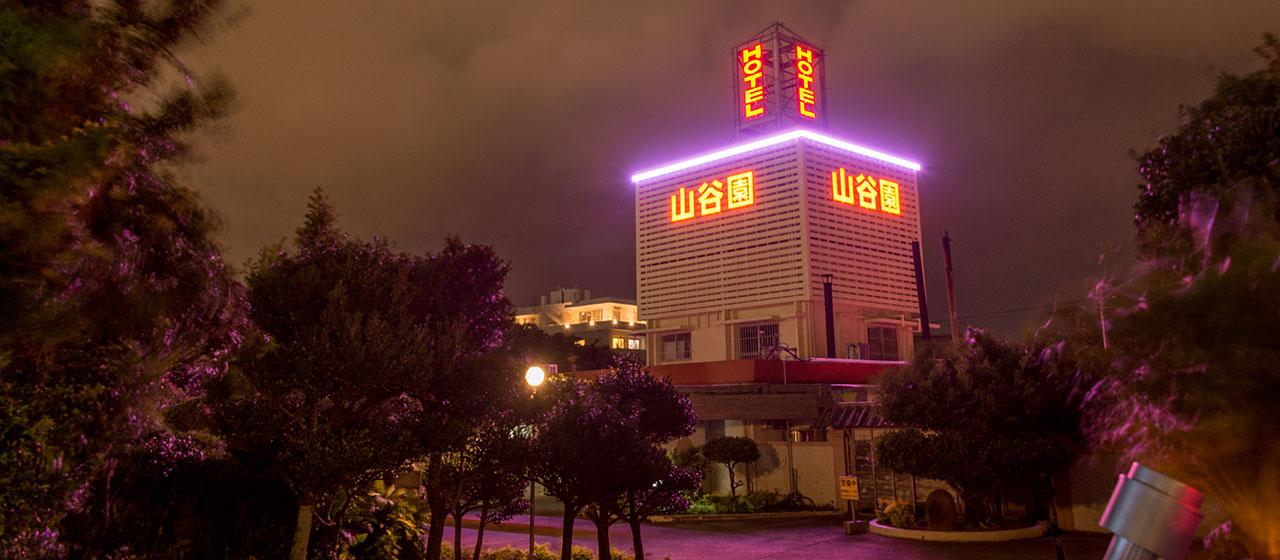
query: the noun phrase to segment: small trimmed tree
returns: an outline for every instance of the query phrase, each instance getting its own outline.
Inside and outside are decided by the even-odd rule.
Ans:
[[[736,488],[745,483],[736,480],[735,469],[740,464],[749,464],[759,459],[760,453],[756,443],[748,437],[732,436],[713,438],[705,443],[701,450],[702,455],[711,461],[724,465],[728,472],[731,495],[736,495]]]

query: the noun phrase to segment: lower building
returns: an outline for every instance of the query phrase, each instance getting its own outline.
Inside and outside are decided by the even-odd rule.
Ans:
[[[636,330],[645,328],[645,322],[637,320],[637,306],[634,300],[613,297],[591,298],[591,291],[575,288],[560,288],[540,298],[538,304],[517,308],[515,318],[518,324],[535,326],[550,334],[561,333],[577,337],[584,344],[596,344],[616,350],[626,352],[641,360],[645,358],[645,337]]]

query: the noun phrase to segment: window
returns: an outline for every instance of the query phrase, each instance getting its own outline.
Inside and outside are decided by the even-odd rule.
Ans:
[[[739,359],[758,359],[767,357],[771,348],[776,347],[779,342],[779,326],[776,322],[769,324],[757,324],[738,327],[738,341]]]
[[[592,321],[597,321],[602,319],[603,309],[597,309],[592,311],[580,311],[578,315],[578,323],[586,323]]]
[[[641,342],[641,339],[632,337],[612,337],[612,348],[616,349],[637,350],[642,350],[643,346]]]
[[[688,360],[691,358],[691,333],[681,333],[667,334],[662,336],[662,361],[666,362]]]
[[[895,327],[871,326],[868,329],[868,340],[869,350],[867,360],[895,361],[899,360],[897,331]]]
[[[611,318],[614,320],[622,320],[622,308],[618,306],[613,306],[611,309]]]
[[[826,429],[821,428],[815,429],[791,429],[791,441],[796,443],[805,442],[822,442],[827,441]]]

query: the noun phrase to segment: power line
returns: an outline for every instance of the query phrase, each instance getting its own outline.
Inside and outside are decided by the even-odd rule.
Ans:
[[[1013,313],[1038,310],[1048,310],[1085,302],[1085,299],[1079,299],[1051,304],[1022,307],[990,312],[960,316],[957,320],[969,320]]]

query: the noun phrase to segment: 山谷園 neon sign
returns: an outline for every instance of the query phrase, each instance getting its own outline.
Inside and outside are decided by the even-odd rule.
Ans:
[[[695,188],[680,187],[679,194],[670,195],[671,222],[683,221],[699,216],[706,216],[751,205],[754,203],[753,171],[730,175],[722,182],[718,179],[703,183]]]
[[[851,176],[842,168],[832,172],[832,186],[833,200],[871,210],[876,210],[895,215],[901,215],[899,191],[899,184],[884,178],[877,179],[868,174],[859,173],[855,176]]]

